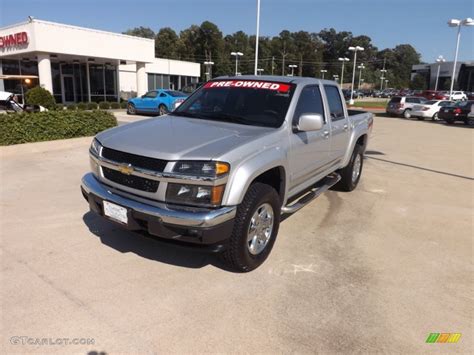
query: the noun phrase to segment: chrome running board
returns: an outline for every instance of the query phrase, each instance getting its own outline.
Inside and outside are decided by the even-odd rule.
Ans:
[[[315,199],[328,190],[338,182],[340,181],[341,177],[338,173],[331,173],[323,179],[313,188],[290,205],[285,206],[281,210],[282,213],[293,213],[297,211]]]

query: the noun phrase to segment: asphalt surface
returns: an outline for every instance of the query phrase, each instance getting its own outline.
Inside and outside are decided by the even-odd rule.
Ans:
[[[282,222],[275,246],[267,262],[252,273],[238,274],[227,271],[215,257],[163,246],[148,238],[126,231],[90,213],[79,191],[80,178],[88,169],[88,148],[91,138],[1,147],[0,215],[1,247],[1,353],[86,353],[91,352],[120,353],[290,353],[383,352],[392,353],[445,352],[472,353],[473,281],[473,130],[460,125],[449,127],[441,124],[377,117],[359,188],[351,193],[329,192]],[[435,332],[463,333],[458,344],[425,344],[428,334]],[[81,338],[93,345],[58,345],[57,339]]]

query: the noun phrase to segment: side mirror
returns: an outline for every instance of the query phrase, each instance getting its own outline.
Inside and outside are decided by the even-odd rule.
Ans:
[[[316,131],[322,129],[324,125],[324,120],[321,114],[315,114],[305,113],[300,116],[298,121],[297,128],[300,131]]]

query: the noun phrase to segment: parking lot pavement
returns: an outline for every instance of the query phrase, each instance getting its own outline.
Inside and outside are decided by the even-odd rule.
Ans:
[[[118,111],[112,111],[117,120],[119,126],[141,120],[146,119],[152,118],[155,116],[151,115],[129,115],[125,112],[127,111],[120,110],[116,110]]]
[[[351,193],[329,192],[282,222],[278,238],[269,259],[259,269],[245,275],[225,271],[215,257],[160,245],[152,239],[128,232],[90,213],[79,191],[80,178],[88,169],[88,148],[91,138],[1,147],[1,298],[2,310],[1,353],[26,352],[160,352],[164,353],[243,352],[275,353],[302,352],[464,352],[472,352],[473,194],[473,130],[423,122],[377,117],[368,150],[361,182],[357,190]],[[94,338],[94,345],[12,345],[14,335],[35,338]],[[425,344],[428,334],[434,332],[463,333],[458,344]]]

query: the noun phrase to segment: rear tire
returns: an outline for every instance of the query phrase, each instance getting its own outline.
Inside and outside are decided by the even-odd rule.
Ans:
[[[403,117],[406,119],[410,119],[411,117],[411,110],[407,109],[403,112]]]
[[[363,166],[363,147],[357,144],[356,145],[352,155],[349,164],[344,168],[339,170],[338,172],[341,176],[341,180],[333,188],[338,191],[344,191],[349,192],[354,190],[357,186],[360,180],[361,175]]]
[[[449,125],[450,125],[454,124],[454,120],[450,119],[445,119],[445,122]]]
[[[248,272],[254,270],[264,262],[270,253],[275,242],[279,227],[280,219],[281,205],[280,198],[277,192],[269,185],[257,182],[252,184],[249,188],[241,204],[238,206],[233,229],[227,249],[221,255],[223,262],[231,269],[238,272]],[[259,218],[262,213],[265,218]],[[270,223],[270,213],[273,217]],[[267,223],[272,224],[267,226]]]
[[[168,113],[168,111],[165,105],[164,104],[160,104],[158,108],[158,112],[159,116],[162,116]]]

